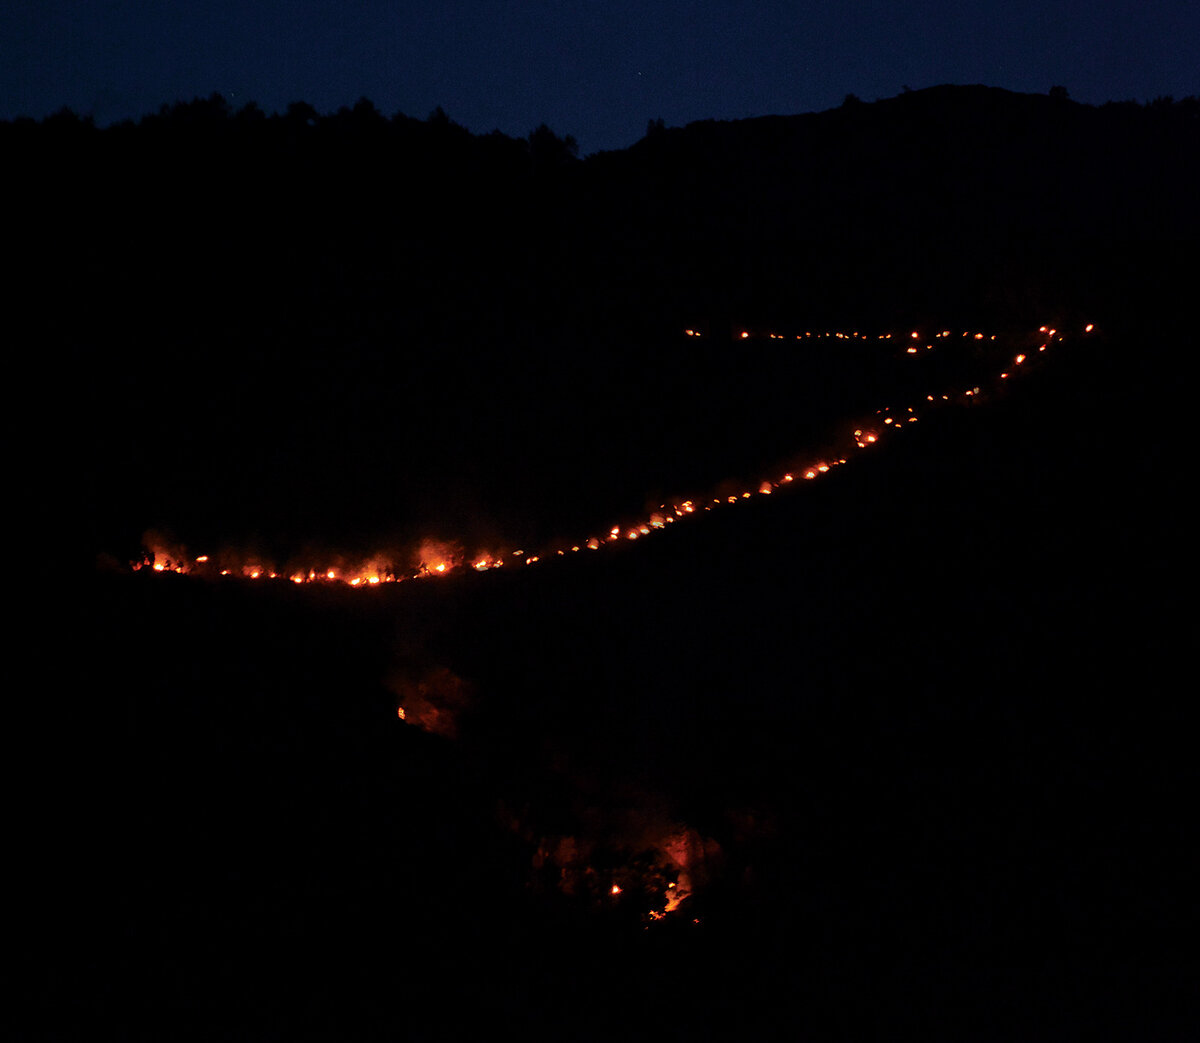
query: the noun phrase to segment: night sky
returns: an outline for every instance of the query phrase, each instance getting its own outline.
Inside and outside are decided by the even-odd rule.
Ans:
[[[103,125],[155,111],[163,104],[221,92],[235,109],[253,100],[270,113],[300,99],[327,113],[366,95],[384,113],[424,117],[438,105],[473,132],[523,136],[542,122],[578,140],[581,154],[628,146],[643,136],[648,120],[662,118],[670,127],[705,118],[727,119],[828,110],[852,92],[865,101],[944,83],[981,84],[1043,94],[1053,85],[1066,86],[1072,99],[1090,104],[1200,94],[1200,5],[1191,0],[1008,0],[888,2],[736,2],[732,0],[446,0],[437,4],[399,0],[102,0],[11,0],[0,7],[0,119],[46,116],[66,105]]]

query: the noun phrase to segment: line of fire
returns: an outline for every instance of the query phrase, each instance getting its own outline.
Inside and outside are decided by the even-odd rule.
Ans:
[[[855,453],[874,447],[917,422],[932,409],[972,402],[988,392],[982,384],[932,391],[910,405],[881,407],[846,433],[832,452],[781,472],[760,477],[738,491],[694,496],[661,503],[644,517],[612,521],[573,541],[532,550],[525,544],[477,549],[470,554],[454,539],[427,539],[421,543],[410,561],[383,552],[353,562],[342,559],[281,565],[234,552],[192,555],[185,546],[148,534],[144,558],[132,563],[133,570],[288,582],[300,586],[311,584],[342,584],[356,588],[445,576],[464,569],[479,572],[535,565],[561,557],[598,551],[615,544],[639,541],[665,531],[681,521],[723,509],[817,479],[850,462]],[[920,356],[963,340],[997,347],[996,385],[1004,381],[1068,334],[1043,324],[1024,350],[1007,350],[996,334],[944,329],[928,334],[917,331],[868,335],[855,331],[784,333],[743,330],[734,335],[737,342],[757,338],[804,341],[827,339],[897,342],[904,356]],[[699,329],[686,328],[685,337],[705,336]],[[1089,323],[1080,330],[1084,336],[1095,330]]]
[[[365,588],[474,571],[512,570],[643,541],[710,512],[727,511],[768,496],[788,494],[847,465],[858,456],[900,436],[935,410],[972,405],[1008,384],[1016,373],[1028,371],[1051,347],[1071,337],[1082,340],[1095,331],[1089,323],[1071,335],[1047,324],[1016,338],[1018,346],[998,334],[948,329],[867,335],[857,331],[783,334],[776,331],[734,331],[734,345],[757,339],[807,341],[833,339],[881,341],[904,357],[920,357],[963,344],[986,349],[989,376],[967,386],[932,390],[910,404],[884,405],[840,434],[836,450],[789,469],[746,483],[739,490],[665,501],[643,517],[604,526],[573,542],[536,549],[521,545],[481,550],[469,555],[453,539],[426,539],[407,563],[382,553],[365,560],[279,568],[263,561],[211,554],[191,557],[184,548],[149,539],[145,558],[132,564],[133,570],[216,578],[227,577],[300,586],[331,585]],[[643,919],[647,927],[669,919],[699,924],[687,900],[705,886],[710,842],[689,826],[670,822],[653,831],[656,862],[652,868],[610,868],[601,874],[590,863],[586,841],[576,836],[543,836],[532,859],[535,873],[550,873],[564,894],[586,895],[603,904],[623,902],[627,892],[653,896]],[[462,680],[449,675],[410,680],[396,688],[398,721],[447,738],[455,737],[453,708]],[[681,331],[686,338],[705,337],[705,331],[689,328]]]

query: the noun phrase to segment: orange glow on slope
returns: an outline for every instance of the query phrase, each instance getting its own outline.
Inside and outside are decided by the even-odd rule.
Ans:
[[[608,529],[605,537],[592,536],[535,551],[490,549],[467,555],[461,545],[449,540],[425,539],[411,556],[382,553],[356,564],[284,563],[277,567],[261,558],[216,560],[208,554],[192,558],[181,545],[147,534],[145,558],[132,564],[134,570],[147,568],[157,573],[198,574],[209,576],[236,576],[255,581],[278,579],[299,586],[334,582],[354,587],[374,587],[412,579],[444,577],[460,570],[486,572],[502,567],[510,558],[528,566],[540,562],[543,555],[565,557],[564,547],[597,551],[612,543],[636,542],[668,529],[674,522],[760,495],[771,495],[799,477],[811,481],[847,460],[839,455],[778,474],[735,493],[704,497],[705,512],[698,511],[695,499],[667,501],[640,519],[628,519]],[[883,416],[883,432],[855,428],[852,441],[860,449],[877,443],[881,433],[899,430],[903,426],[895,417]],[[953,392],[923,395],[924,403],[964,401],[982,394],[980,385]],[[1043,326],[1037,331],[1047,338],[1037,349],[1042,353],[1053,338],[1063,339],[1055,328]],[[826,332],[825,338],[870,340],[857,330],[852,333]],[[1023,366],[1029,359],[1024,351],[1011,356],[1013,366]],[[962,337],[981,341],[987,339],[985,334],[962,331]],[[919,421],[912,406],[907,406],[905,421],[912,423]],[[999,381],[1008,381],[1012,375],[1007,369],[996,376]],[[743,329],[734,339],[749,339],[751,332]],[[951,330],[942,330],[934,338],[950,338]],[[783,333],[768,332],[770,339],[786,339]],[[876,336],[881,341],[892,339],[892,332]],[[1096,328],[1091,322],[1082,328],[1088,334]],[[700,336],[699,331],[692,329],[683,331],[689,336]],[[912,331],[909,339],[920,340],[920,332]],[[918,353],[917,345],[907,347],[908,354]],[[891,413],[891,407],[876,410],[877,414]],[[802,337],[823,336],[807,331]]]

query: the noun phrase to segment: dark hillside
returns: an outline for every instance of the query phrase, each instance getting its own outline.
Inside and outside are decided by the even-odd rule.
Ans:
[[[137,1039],[462,1036],[483,1012],[538,1037],[611,1039],[614,1033],[804,1038],[1082,1039],[1130,1023],[1142,1039],[1193,1038],[1195,917],[1187,586],[1192,540],[1187,509],[1189,297],[1196,276],[1196,100],[1096,107],[984,88],[938,88],[813,115],[655,129],[631,150],[582,158],[547,127],[522,140],[472,136],[446,118],[382,117],[369,102],[324,117],[299,104],[276,117],[202,100],[102,131],[69,116],[0,126],[0,140],[26,193],[13,239],[26,264],[15,355],[30,360],[74,455],[52,473],[89,526],[81,553],[102,567],[63,584],[86,649],[56,651],[73,668],[53,712],[93,723],[40,847],[48,869],[35,890],[48,1009],[78,1035]],[[549,546],[684,496],[739,500],[648,538],[521,566],[364,588],[125,569],[151,526],[212,554],[362,553],[426,538]],[[921,421],[816,479],[744,498],[733,492],[828,452],[878,408],[918,402]],[[985,388],[924,411],[928,388]],[[1041,322],[1064,332],[1037,354]]]
[[[21,198],[11,239],[23,265],[23,358],[61,360],[94,418],[97,550],[137,540],[126,525],[196,526],[199,540],[278,532],[299,516],[296,536],[334,540],[340,517],[360,518],[363,535],[444,515],[493,510],[495,526],[542,524],[543,503],[522,519],[521,506],[565,469],[544,435],[597,468],[613,446],[611,431],[676,423],[696,382],[695,365],[667,350],[685,325],[704,329],[722,354],[726,336],[741,329],[891,329],[911,323],[1020,328],[1039,323],[1140,321],[1148,296],[1168,301],[1185,293],[1200,221],[1194,190],[1200,152],[1196,99],[1098,107],[988,88],[940,87],[818,114],[661,128],[627,151],[574,159],[569,141],[542,127],[527,140],[471,135],[438,112],[425,121],[380,115],[368,101],[325,117],[298,103],[279,117],[200,100],[101,131],[68,115],[0,126]],[[294,489],[336,488],[332,516]],[[709,358],[699,379],[719,388],[727,377]],[[635,487],[658,485],[613,463],[613,471]],[[734,427],[758,408],[744,403],[722,422]]]
[[[1109,338],[1077,345],[1006,399],[932,419],[906,440],[794,497],[762,500],[614,557],[363,593],[224,585],[178,577],[114,576],[101,580],[103,675],[121,678],[120,760],[128,769],[122,832],[104,837],[142,882],[116,881],[135,946],[123,959],[117,996],[132,1027],[162,1032],[180,1024],[305,1027],[357,1037],[359,1026],[453,1028],[458,1011],[488,1005],[535,1032],[563,1022],[586,1039],[632,1017],[651,1025],[797,1026],[886,1039],[900,1026],[955,1035],[986,1009],[997,1038],[1032,1022],[1044,1033],[1132,1016],[1164,1038],[1183,1038],[1191,925],[1187,797],[1196,782],[1188,749],[1192,715],[1174,678],[1187,649],[1186,623],[1169,593],[1187,539],[1182,511],[1160,479],[1180,463],[1158,438],[1130,437],[1160,416],[1153,373],[1178,347],[1151,329],[1140,344]],[[613,873],[662,824],[684,823],[715,846],[709,887],[690,900],[698,932],[643,933],[635,894],[606,911],[539,883],[536,852],[563,835],[594,844],[594,865]],[[417,686],[456,722],[453,741],[395,721],[396,699],[418,707]],[[676,975],[664,1011],[660,976]]]

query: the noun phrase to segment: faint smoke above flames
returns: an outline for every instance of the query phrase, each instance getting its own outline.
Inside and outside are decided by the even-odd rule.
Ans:
[[[461,566],[466,558],[463,547],[456,542],[431,539],[422,541],[414,555],[414,567],[418,575],[441,575]]]
[[[397,716],[407,723],[444,738],[455,739],[458,734],[460,718],[469,708],[473,700],[473,690],[469,683],[443,666],[434,666],[418,672],[404,670],[395,672],[388,680],[388,687],[397,698]]]
[[[647,923],[663,920],[670,914],[690,908],[689,900],[721,874],[725,857],[719,842],[660,812],[643,808],[591,809],[581,816],[580,829],[575,834],[528,836],[536,845],[530,864],[536,886],[604,908],[620,905],[637,913]]]

